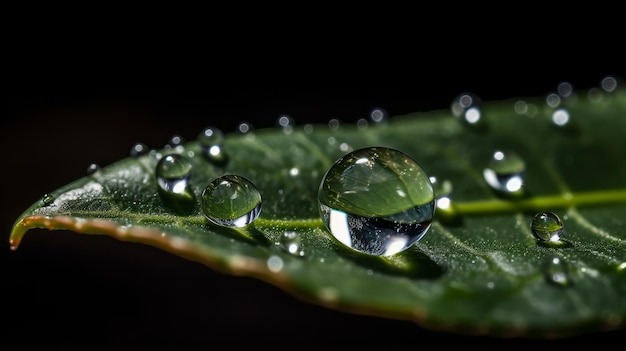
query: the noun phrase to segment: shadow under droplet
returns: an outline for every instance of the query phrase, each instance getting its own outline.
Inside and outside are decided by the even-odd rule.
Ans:
[[[402,276],[411,278],[432,280],[436,279],[444,274],[445,270],[422,252],[415,248],[411,248],[389,257],[365,254],[348,248],[343,248],[338,246],[334,251],[339,255],[354,262],[359,265],[376,271],[385,274],[396,276]]]
[[[265,246],[269,246],[271,243],[265,236],[264,234],[253,227],[249,225],[245,227],[240,228],[221,226],[213,223],[207,219],[206,221],[206,225],[209,230],[215,233],[233,238],[233,239],[244,242],[249,244]]]
[[[198,211],[198,202],[195,195],[191,189],[187,189],[184,193],[174,193],[159,189],[160,196],[163,201],[164,205],[178,215],[190,215]]]
[[[555,242],[549,241],[538,241],[537,244],[539,246],[549,248],[571,248],[574,246],[571,242],[563,240],[558,240],[560,241],[553,241]]]

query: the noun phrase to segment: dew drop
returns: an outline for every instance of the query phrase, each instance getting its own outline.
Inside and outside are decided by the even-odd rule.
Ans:
[[[558,107],[561,103],[561,96],[556,93],[549,93],[546,97],[546,102],[548,106],[554,108]]]
[[[405,250],[423,237],[430,227],[435,209],[435,194],[428,176],[414,160],[404,153],[394,149],[383,147],[370,147],[353,151],[339,158],[324,175],[318,191],[318,198],[322,220],[329,232],[342,244],[357,251],[372,255],[389,256]]]
[[[304,251],[302,247],[300,236],[294,231],[285,231],[281,236],[278,244],[284,251],[290,254],[301,257],[304,256]]]
[[[460,119],[466,123],[471,125],[476,124],[480,121],[482,116],[482,112],[481,108],[482,102],[480,98],[476,95],[472,93],[462,93],[456,97],[453,101],[451,105],[451,110],[454,116]]]
[[[155,172],[158,184],[161,189],[169,193],[178,194],[184,194],[188,192],[188,184],[191,174],[192,165],[186,157],[179,154],[170,154],[161,158],[157,163]]]
[[[569,112],[565,109],[558,109],[553,112],[552,117],[552,121],[555,125],[560,127],[564,126],[569,123],[570,119],[570,117]]]
[[[569,82],[565,81],[558,84],[557,88],[557,92],[561,97],[566,98],[571,97],[574,93],[574,89],[573,85]]]
[[[92,163],[88,165],[87,170],[87,174],[90,175],[94,174],[95,173],[100,170],[101,167],[97,164],[96,163]]]
[[[210,182],[203,191],[201,200],[203,213],[210,221],[217,225],[242,228],[248,225],[254,221],[260,214],[262,206],[261,194],[253,183],[248,179],[238,175],[223,175]]]
[[[600,86],[603,91],[611,93],[617,89],[619,84],[617,78],[613,76],[606,76],[601,80],[600,85]]]
[[[375,108],[370,111],[369,116],[369,120],[371,121],[375,124],[383,124],[387,122],[389,118],[389,114],[388,113],[385,109],[381,108]]]
[[[548,282],[560,286],[567,286],[571,283],[569,279],[567,271],[568,269],[567,265],[563,259],[556,257],[552,257],[548,262],[545,273],[546,278]]]
[[[499,150],[494,153],[487,166],[483,171],[483,177],[490,187],[504,194],[521,194],[524,179],[525,163],[523,159],[516,153],[509,151],[505,152]]]
[[[138,142],[131,147],[130,154],[132,157],[136,157],[144,155],[148,153],[149,152],[149,148],[144,143]]]
[[[237,131],[242,134],[249,134],[253,132],[254,130],[254,128],[252,124],[248,122],[244,121],[243,121],[239,123],[237,127]]]
[[[185,141],[180,135],[173,135],[169,140],[167,144],[165,145],[165,149],[172,149],[182,145]]]
[[[226,159],[226,155],[223,149],[224,139],[224,135],[221,129],[214,127],[209,126],[203,129],[199,134],[197,139],[200,147],[204,156],[210,161],[215,162],[222,162]]]
[[[545,242],[556,242],[560,241],[560,236],[564,230],[564,225],[560,217],[556,214],[552,212],[538,212],[533,218],[531,222],[531,230],[534,236],[539,240]]]
[[[329,120],[328,125],[330,130],[335,131],[340,127],[341,123],[339,119],[334,118]]]
[[[282,129],[282,131],[286,134],[291,134],[293,131],[295,123],[295,121],[291,116],[283,114],[284,115],[279,116],[276,122],[277,126]]]
[[[53,203],[56,199],[56,197],[50,194],[44,194],[41,201],[44,206],[47,206]]]

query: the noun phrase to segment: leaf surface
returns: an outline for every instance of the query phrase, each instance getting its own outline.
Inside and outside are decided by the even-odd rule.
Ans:
[[[333,130],[326,125],[298,126],[290,132],[272,128],[226,135],[224,146],[227,162],[213,163],[205,158],[197,141],[120,160],[53,191],[25,211],[16,221],[9,240],[15,250],[30,228],[67,229],[80,233],[104,235],[151,245],[203,264],[223,273],[255,277],[279,287],[301,299],[338,310],[413,321],[431,329],[467,334],[532,337],[563,337],[589,332],[620,329],[626,325],[626,162],[622,161],[626,146],[626,93],[623,89],[594,98],[584,92],[563,101],[558,107],[548,107],[544,97],[486,102],[480,107],[481,119],[477,124],[467,123],[445,109],[392,117],[387,123],[371,124],[366,128],[343,124]],[[452,185],[450,208],[440,198],[433,223],[426,235],[411,248],[390,257],[371,256],[353,251],[334,239],[321,222],[317,199],[320,182],[328,169],[339,158],[354,149],[379,145],[399,150],[416,160],[428,175]],[[261,214],[249,227],[235,229],[217,226],[206,220],[199,201],[207,184],[218,176],[234,173],[253,181],[263,198]],[[506,196],[490,188],[482,175],[496,149],[516,152],[526,163],[522,196]],[[171,152],[186,156],[192,165],[188,197],[165,196],[158,188],[155,170],[158,160]],[[565,223],[559,243],[538,243],[529,226],[536,212],[554,211]],[[284,232],[294,232],[301,241],[302,255],[290,253],[279,243]],[[557,111],[570,118],[564,126],[555,125],[553,119]]]

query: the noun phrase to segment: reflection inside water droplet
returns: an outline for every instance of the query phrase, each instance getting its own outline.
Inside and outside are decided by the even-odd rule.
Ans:
[[[533,234],[537,239],[541,241],[556,242],[560,241],[560,237],[564,229],[564,225],[560,217],[556,214],[552,212],[538,212],[533,218],[531,224],[531,230]]]
[[[435,208],[435,197],[432,185],[427,175],[417,163],[407,155],[397,150],[383,147],[372,147],[356,150],[338,159],[325,174],[319,187],[318,198],[322,220],[329,232],[340,242],[348,247],[367,254],[389,256],[405,250],[422,238],[430,227]]]
[[[513,152],[509,151],[506,152],[498,150],[492,156],[487,166],[483,171],[483,177],[491,188],[505,194],[520,194],[523,186],[525,167],[526,168],[524,160],[520,156]]]
[[[223,226],[234,227],[243,227],[248,225],[254,221],[260,214],[262,206],[261,194],[256,187],[250,180],[238,175],[225,175],[215,179],[209,183],[203,191],[201,200],[203,212],[208,219],[215,224]]]

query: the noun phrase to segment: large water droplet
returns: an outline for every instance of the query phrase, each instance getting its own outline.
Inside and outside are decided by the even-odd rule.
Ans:
[[[248,225],[254,221],[260,214],[262,206],[262,201],[261,194],[253,183],[248,179],[238,175],[223,175],[210,182],[203,191],[201,200],[202,204],[202,211],[209,220],[215,224],[223,226],[234,227],[243,227]]]
[[[226,155],[223,149],[224,139],[224,135],[221,129],[214,127],[209,126],[203,129],[199,134],[197,139],[204,156],[210,161],[220,163],[226,160]]]
[[[552,212],[538,212],[533,218],[531,224],[531,230],[533,234],[538,240],[548,242],[556,242],[560,241],[560,236],[564,230],[564,225],[560,217],[556,214]]]
[[[487,166],[483,171],[483,176],[486,182],[495,190],[505,194],[517,195],[522,193],[522,189],[523,185],[525,168],[525,162],[517,153],[510,151],[505,152],[498,150],[492,156]]]
[[[170,154],[161,158],[156,165],[156,172],[157,182],[160,188],[166,192],[180,195],[188,193],[187,187],[191,174],[192,165],[186,157],[179,154]]]
[[[318,198],[322,220],[329,232],[340,242],[348,247],[367,254],[387,256],[403,251],[422,238],[430,227],[435,209],[435,197],[433,188],[428,176],[416,162],[403,152],[385,147],[370,147],[353,151],[338,159],[325,174],[319,187]]]

